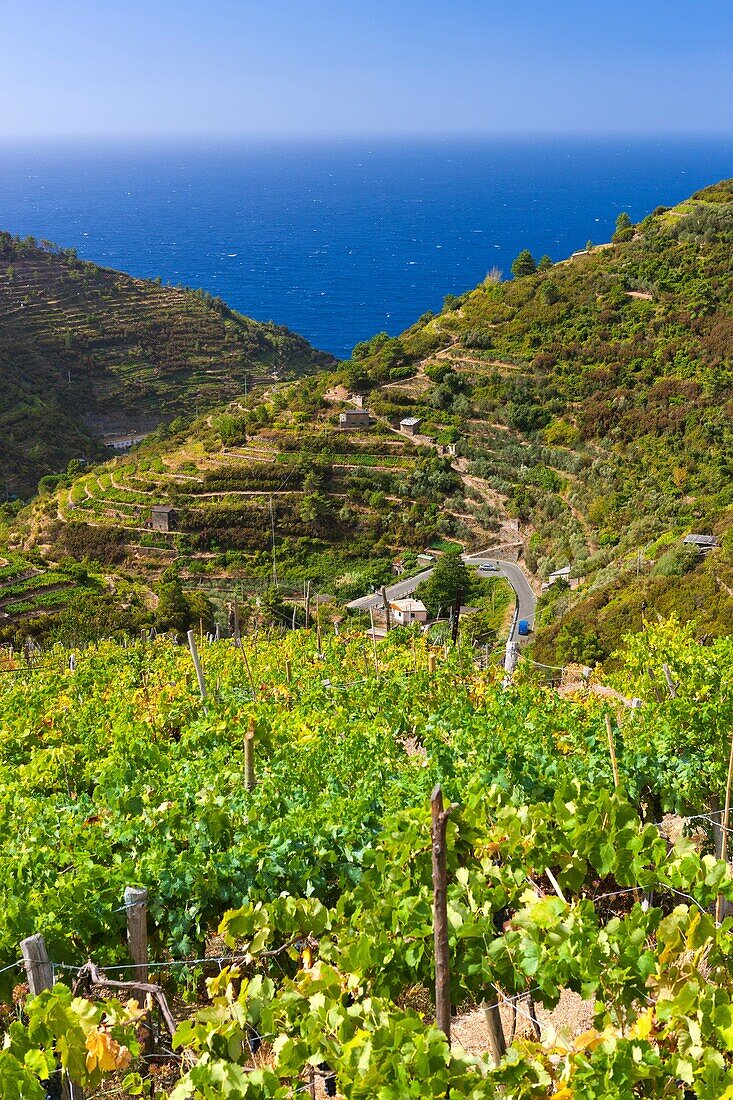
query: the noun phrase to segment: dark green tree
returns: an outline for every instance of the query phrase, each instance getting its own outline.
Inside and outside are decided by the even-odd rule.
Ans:
[[[282,625],[287,622],[292,615],[292,608],[289,609],[289,616],[284,602],[278,590],[273,586],[269,586],[262,595],[260,602],[260,613],[261,621],[266,625]]]
[[[529,275],[535,273],[537,269],[536,263],[531,253],[528,249],[524,249],[518,255],[512,263],[511,270],[513,277],[519,277]]]
[[[614,243],[620,243],[626,241],[631,240],[634,232],[632,222],[627,212],[623,211],[617,217],[615,225],[615,232],[612,239]]]
[[[553,267],[553,263],[550,257],[546,254],[544,254],[539,261],[537,265],[537,272],[545,272],[549,270]]]
[[[424,602],[431,616],[436,616],[441,608],[445,614],[453,604],[458,595],[465,597],[470,588],[471,582],[469,571],[461,559],[461,550],[457,547],[448,551],[438,559],[431,576],[419,585],[416,591],[416,597]]]

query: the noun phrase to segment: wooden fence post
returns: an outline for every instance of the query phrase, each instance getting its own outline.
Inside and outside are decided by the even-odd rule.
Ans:
[[[431,817],[433,900],[435,972],[436,1026],[442,1030],[450,1044],[451,1013],[450,978],[447,913],[447,864],[446,839],[447,821],[452,808],[444,809],[441,786],[437,784],[431,795]]]
[[[435,672],[436,664],[436,656],[434,652],[429,652],[428,657],[428,672],[432,674]]]

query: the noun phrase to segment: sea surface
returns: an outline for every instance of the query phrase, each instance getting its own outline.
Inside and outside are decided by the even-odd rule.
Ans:
[[[438,310],[446,293],[457,294],[475,285],[495,266],[508,275],[513,257],[524,247],[558,260],[586,243],[607,241],[621,209],[637,221],[659,204],[671,205],[702,186],[733,174],[733,138],[714,140],[456,140],[196,143],[0,145],[0,228],[78,249],[79,256],[138,275],[207,289],[247,315],[288,325],[321,348],[346,357],[356,343],[382,330],[396,335],[428,309]]]

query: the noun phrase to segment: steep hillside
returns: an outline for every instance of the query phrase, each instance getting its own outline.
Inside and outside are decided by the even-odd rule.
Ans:
[[[97,458],[104,454],[103,438],[144,434],[161,421],[198,406],[202,410],[242,393],[247,385],[273,377],[292,378],[335,363],[285,328],[261,324],[236,314],[206,293],[158,285],[78,260],[74,252],[0,234],[0,481],[5,482],[6,493],[30,494],[41,476],[61,470],[72,458]]]
[[[733,372],[733,188],[724,182],[671,210],[660,209],[635,228],[621,218],[615,240],[554,265],[523,255],[510,282],[494,271],[474,292],[447,301],[440,315],[427,314],[398,340],[382,334],[361,345],[338,371],[290,384],[275,383],[212,413],[156,432],[131,455],[63,483],[22,518],[18,548],[43,554],[56,568],[66,557],[105,564],[154,584],[171,564],[186,583],[245,593],[279,580],[295,587],[307,579],[345,600],[389,579],[393,559],[448,539],[522,561],[538,592],[550,580],[539,606],[535,656],[550,663],[592,662],[610,656],[623,634],[658,614],[676,613],[697,623],[700,633],[722,634],[733,628]],[[171,531],[151,530],[154,505],[171,505],[176,511]],[[688,532],[712,536],[717,545],[706,556],[682,544]],[[363,405],[370,422],[353,423]],[[550,574],[565,567],[570,575],[555,581]]]
[[[724,536],[733,517],[733,185],[723,181],[671,210],[660,208],[635,228],[622,217],[613,243],[582,251],[559,265],[521,255],[511,282],[491,272],[482,286],[460,298],[449,298],[439,316],[427,315],[397,340],[381,335],[357,347],[344,375],[349,387],[368,391],[371,411],[391,418],[420,417],[424,439],[454,440],[476,487],[496,493],[497,513],[517,518],[527,567],[542,577],[567,564],[585,585],[556,603],[555,612],[591,631],[591,619],[600,631],[587,650],[608,654],[621,630],[640,623],[643,603],[696,616],[713,633],[732,629],[730,553],[718,552],[705,561],[678,550],[680,536],[689,531]],[[583,640],[560,656],[581,656]]]

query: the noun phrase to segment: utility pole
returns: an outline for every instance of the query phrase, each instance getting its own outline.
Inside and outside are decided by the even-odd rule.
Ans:
[[[455,595],[452,611],[452,643],[455,647],[458,639],[458,635],[461,604],[462,606],[463,593],[459,590]]]
[[[391,621],[389,601],[388,602],[385,586],[382,586],[381,592],[386,619],[386,629],[388,633],[391,628]]]

